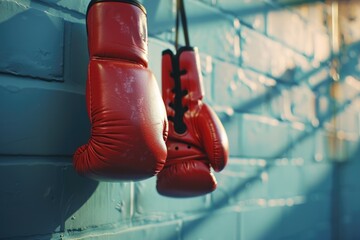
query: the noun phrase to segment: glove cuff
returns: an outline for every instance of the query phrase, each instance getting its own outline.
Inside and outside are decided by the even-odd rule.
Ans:
[[[138,1],[136,0],[91,0],[88,6],[86,15],[88,15],[89,9],[95,4],[101,2],[120,2],[132,4],[138,7],[146,14],[147,14],[145,7]]]
[[[89,3],[86,19],[88,37],[89,57],[98,57],[116,59],[122,59],[143,65],[143,66],[147,67],[148,63],[147,52],[147,43],[148,39],[147,32],[147,21],[145,8],[138,2],[134,0],[94,0]]]

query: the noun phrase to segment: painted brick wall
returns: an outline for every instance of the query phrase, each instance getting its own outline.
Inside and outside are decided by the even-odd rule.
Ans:
[[[278,1],[252,0],[189,0],[185,1],[189,19],[191,43],[199,48],[206,92],[205,101],[214,107],[226,128],[230,142],[230,163],[222,173],[216,173],[218,188],[214,193],[201,197],[186,199],[173,199],[159,196],[155,189],[155,178],[140,182],[120,182],[116,183],[98,182],[78,176],[71,166],[72,154],[78,146],[86,142],[89,136],[89,123],[86,111],[84,94],[88,59],[84,16],[89,0],[0,0],[0,171],[0,239],[182,239],[234,239],[238,240],[269,239],[359,239],[360,194],[358,177],[360,149],[358,143],[360,131],[359,34],[353,19],[346,35],[347,46],[342,53],[341,81],[334,85],[330,77],[331,39],[326,25],[328,8],[323,2],[299,7],[285,7]],[[148,12],[150,66],[160,83],[161,73],[161,51],[173,47],[174,31],[174,0],[142,0]]]

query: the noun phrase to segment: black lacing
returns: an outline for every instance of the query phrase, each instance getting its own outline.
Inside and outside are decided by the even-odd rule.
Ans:
[[[187,128],[183,120],[184,115],[188,108],[187,106],[183,106],[182,101],[183,97],[187,95],[189,91],[185,90],[182,90],[181,85],[181,76],[185,74],[186,74],[186,70],[180,70],[177,56],[175,55],[172,60],[172,67],[173,71],[170,73],[170,77],[174,80],[175,84],[174,88],[172,90],[175,96],[174,98],[174,102],[169,102],[169,107],[173,108],[175,113],[174,117],[170,116],[167,119],[174,122],[174,128],[177,133],[181,134],[186,132]]]
[[[175,95],[174,102],[170,102],[169,105],[174,111],[175,113],[174,117],[170,116],[169,115],[168,120],[174,122],[174,129],[177,133],[181,134],[186,132],[187,128],[183,120],[185,112],[188,110],[188,106],[183,106],[182,101],[183,97],[188,94],[188,90],[182,90],[181,81],[181,76],[187,73],[187,71],[180,68],[179,58],[182,50],[178,51],[179,19],[181,18],[186,47],[184,49],[190,48],[190,44],[189,39],[187,24],[185,10],[183,0],[177,0],[176,30],[175,43],[175,47],[177,51],[177,55],[172,55],[172,67],[173,71],[170,73],[170,77],[174,80],[175,85],[172,91]]]

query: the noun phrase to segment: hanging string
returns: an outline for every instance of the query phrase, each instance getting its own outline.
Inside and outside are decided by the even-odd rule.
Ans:
[[[176,3],[176,14],[175,31],[175,47],[176,51],[178,49],[178,45],[179,31],[179,19],[180,15],[179,14],[180,4],[180,0],[177,0]]]
[[[176,21],[175,42],[175,46],[176,50],[178,49],[179,41],[179,30],[180,18],[181,20],[183,31],[185,42],[185,46],[189,47],[190,45],[188,30],[188,28],[186,14],[183,0],[177,0],[176,13]]]

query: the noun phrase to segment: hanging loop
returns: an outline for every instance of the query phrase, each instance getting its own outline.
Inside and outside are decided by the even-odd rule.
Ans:
[[[185,46],[189,47],[190,45],[188,29],[187,22],[186,14],[183,0],[177,0],[176,13],[176,24],[175,22],[176,27],[175,38],[175,46],[176,50],[178,49],[179,41],[179,28],[180,20],[181,18],[181,23],[182,25],[185,42]]]

